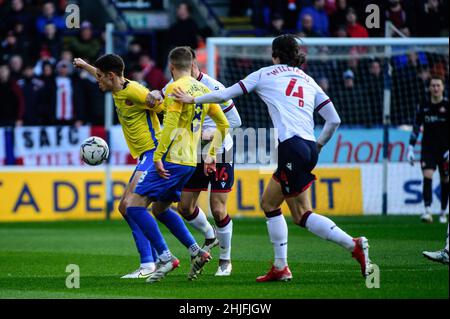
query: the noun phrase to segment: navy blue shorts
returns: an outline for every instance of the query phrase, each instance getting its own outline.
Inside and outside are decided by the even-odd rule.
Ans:
[[[307,190],[312,184],[316,180],[316,176],[312,172],[316,165],[318,160],[318,154],[316,142],[306,140],[296,136],[278,144],[278,166],[276,171],[273,176],[274,180],[280,183],[284,197],[294,197]]]
[[[190,178],[195,170],[195,167],[176,164],[164,161],[163,162],[165,169],[169,171],[170,176],[169,179],[165,179],[159,176],[155,168],[154,167],[153,160],[151,160],[151,165],[141,176],[135,188],[134,192],[142,196],[146,196],[153,202],[159,201],[166,202],[179,202],[181,197],[181,193],[184,186]]]
[[[231,192],[234,184],[234,177],[233,148],[227,154],[223,154],[218,158],[216,166],[216,174],[212,174],[207,177],[204,173],[204,162],[202,157],[201,163],[198,163],[194,173],[184,187],[183,191],[188,192],[196,192],[207,191],[210,184],[211,184],[211,193],[226,193]],[[225,159],[231,159],[231,161],[227,163]]]
[[[440,174],[445,176],[449,176],[449,167],[448,162],[444,159],[444,155],[447,150],[447,148],[442,147],[438,145],[431,145],[422,143],[421,158],[421,165],[422,169],[429,169],[436,170],[436,167],[438,167]]]
[[[153,157],[155,149],[143,152],[139,158],[139,161],[129,181],[130,184],[132,180],[137,172],[141,171],[145,171],[149,169],[153,164]]]

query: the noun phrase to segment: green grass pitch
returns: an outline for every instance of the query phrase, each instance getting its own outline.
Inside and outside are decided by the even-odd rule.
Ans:
[[[192,298],[290,298],[449,298],[449,273],[448,266],[432,263],[421,255],[422,250],[439,250],[445,244],[446,226],[435,223],[430,225],[421,224],[418,217],[345,217],[333,218],[340,227],[355,236],[364,235],[369,238],[371,249],[371,258],[380,268],[380,289],[368,289],[360,273],[359,265],[350,257],[350,253],[332,243],[323,241],[289,222],[289,263],[295,279],[288,283],[257,284],[254,279],[268,270],[272,254],[264,219],[235,219],[233,244],[234,272],[230,278],[215,278],[214,273],[217,266],[218,249],[213,250],[214,258],[198,281],[188,282],[189,258],[187,252],[165,228],[161,227],[171,249],[181,259],[181,267],[159,283],[151,285],[142,280],[121,280],[120,276],[137,268],[138,258],[128,227],[123,221],[99,222],[67,222],[0,224],[0,298]],[[65,270],[67,264],[77,264],[80,268],[80,289],[66,289],[65,284],[67,274]],[[200,235],[193,231],[200,244],[204,241]]]

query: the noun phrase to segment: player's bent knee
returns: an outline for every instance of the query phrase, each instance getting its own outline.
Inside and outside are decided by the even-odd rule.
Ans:
[[[227,211],[225,206],[221,205],[219,206],[221,207],[213,207],[211,208],[211,212],[214,217],[215,220],[219,220],[219,221],[224,219],[227,215]]]
[[[279,207],[274,205],[268,201],[267,201],[263,198],[261,202],[261,207],[263,211],[267,213],[267,212],[271,212],[276,210],[280,208]]]

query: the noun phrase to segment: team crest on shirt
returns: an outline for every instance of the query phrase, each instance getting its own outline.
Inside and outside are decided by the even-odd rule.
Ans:
[[[292,163],[287,163],[286,166],[288,169],[292,171]]]
[[[133,102],[127,99],[126,98],[125,103],[127,106],[132,106],[133,104]]]
[[[442,106],[439,111],[441,113],[446,113],[447,111],[447,109],[443,106]]]
[[[223,188],[225,188],[226,184],[226,182],[221,182],[222,189]]]

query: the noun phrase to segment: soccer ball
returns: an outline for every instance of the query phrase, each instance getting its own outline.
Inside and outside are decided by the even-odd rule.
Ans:
[[[93,136],[88,138],[83,141],[80,147],[80,151],[81,159],[87,164],[92,166],[96,166],[102,164],[109,156],[109,148],[105,140],[99,137]]]

